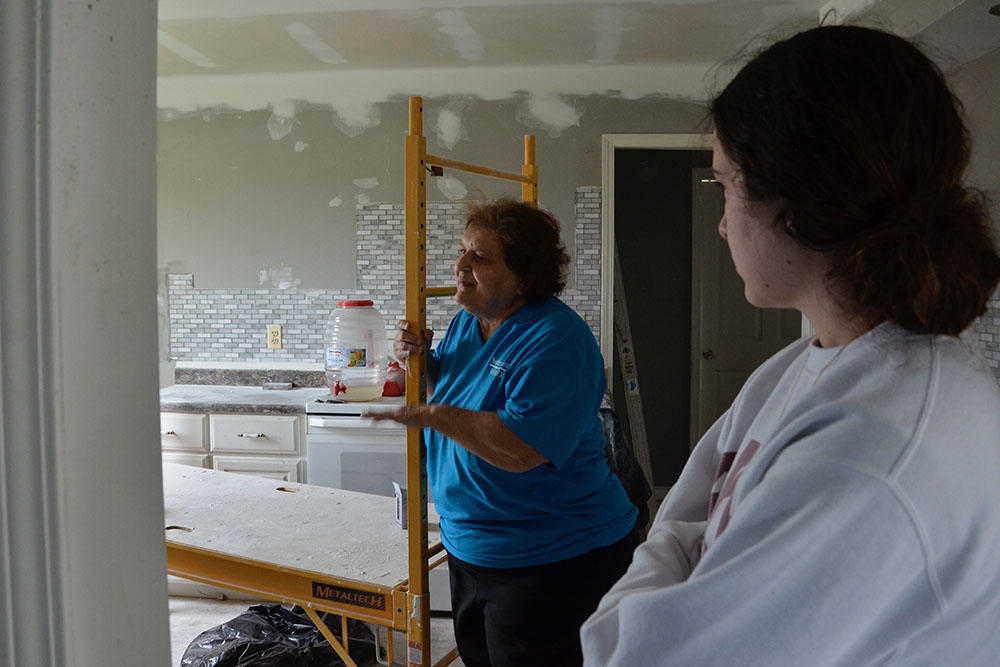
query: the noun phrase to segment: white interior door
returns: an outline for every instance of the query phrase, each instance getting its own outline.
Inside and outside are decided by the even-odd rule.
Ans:
[[[750,305],[744,297],[744,286],[733,265],[726,242],[718,233],[718,223],[723,213],[723,198],[709,168],[692,169],[693,215],[694,219],[693,250],[692,341],[696,343],[692,350],[692,446],[729,406],[753,370],[780,349],[801,335],[801,315],[795,310],[759,309]]]

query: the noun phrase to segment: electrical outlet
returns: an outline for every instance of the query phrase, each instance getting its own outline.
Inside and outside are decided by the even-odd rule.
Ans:
[[[267,349],[282,349],[282,329],[281,325],[267,325]]]

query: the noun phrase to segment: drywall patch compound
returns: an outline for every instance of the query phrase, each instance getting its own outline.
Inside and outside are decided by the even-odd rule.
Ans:
[[[583,112],[583,108],[581,104],[574,105],[558,94],[537,94],[531,96],[517,108],[516,119],[526,126],[546,131],[553,138],[560,136],[563,131],[573,126],[579,126]]]
[[[435,126],[438,142],[444,147],[451,150],[466,134],[461,115],[461,106],[450,104],[439,112]]]

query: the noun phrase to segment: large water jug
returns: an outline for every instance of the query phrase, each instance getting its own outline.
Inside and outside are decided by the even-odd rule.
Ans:
[[[330,313],[325,332],[325,372],[328,383],[335,397],[345,401],[370,401],[382,395],[387,370],[388,356],[387,334],[382,316],[370,300],[347,300],[338,302],[338,307]]]

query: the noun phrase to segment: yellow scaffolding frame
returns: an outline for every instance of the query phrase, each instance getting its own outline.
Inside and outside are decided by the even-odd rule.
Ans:
[[[521,183],[521,201],[538,207],[538,172],[535,160],[535,141],[532,135],[524,136],[524,162],[520,175],[426,153],[426,140],[422,133],[423,121],[422,97],[411,97],[409,101],[409,130],[405,140],[405,317],[413,331],[425,332],[426,326],[426,298],[455,295],[456,287],[427,287],[426,279],[426,172],[433,166],[461,171]],[[428,582],[428,571],[443,562],[446,555],[428,567],[426,454],[420,429],[407,428],[407,456],[409,583],[407,594],[407,618],[408,667],[423,667],[431,664]],[[407,405],[426,404],[426,357],[420,355],[409,359],[405,395]],[[457,658],[457,651],[453,650],[434,666],[448,665]]]
[[[394,652],[393,630],[406,631],[408,667],[431,666],[428,572],[448,559],[440,541],[429,546],[426,465],[426,454],[420,429],[408,428],[407,433],[407,580],[388,585],[281,564],[255,557],[250,544],[242,544],[230,551],[189,542],[188,535],[203,533],[211,527],[172,525],[166,527],[167,570],[172,575],[301,606],[348,667],[356,666],[348,654],[347,617],[387,626],[387,647],[390,661]],[[405,317],[416,331],[426,330],[426,298],[455,295],[456,287],[426,287],[426,171],[431,165],[522,183],[522,201],[537,207],[537,170],[533,135],[524,136],[524,162],[520,175],[427,154],[422,128],[422,98],[414,97],[409,100],[409,133],[405,140],[405,258],[406,262]],[[328,507],[333,494],[343,502],[342,511],[354,511],[358,503],[382,508],[372,514],[385,516],[395,501],[390,498],[288,483],[276,489],[266,480],[201,469],[164,464],[165,507],[169,517],[175,511],[184,517],[185,503],[201,491],[239,484],[232,494],[248,493],[281,496],[316,496]],[[426,358],[421,355],[409,359],[406,383],[406,403],[426,403]],[[319,616],[320,610],[341,615],[342,637],[339,641]],[[454,648],[433,666],[444,667],[459,657]],[[234,517],[216,517],[230,528],[243,519]],[[187,479],[194,485],[178,493],[175,486]],[[309,534],[300,534],[295,539],[310,540]]]
[[[329,556],[337,543],[317,534],[315,524],[282,522],[280,538],[273,537],[273,528],[262,510],[248,527],[245,514],[217,511],[224,498],[241,498],[242,507],[274,510],[274,517],[314,516],[322,511],[326,519],[335,525],[342,516],[344,526],[361,517],[392,517],[395,513],[394,498],[274,480],[164,462],[163,471],[167,573],[184,578],[288,604],[299,604],[348,667],[357,667],[348,654],[347,618],[353,618],[387,628],[387,650],[390,660],[394,653],[393,630],[407,631],[408,579],[387,574],[364,578],[342,562],[336,566],[310,567],[315,554],[301,547],[307,544]],[[406,546],[400,530],[398,539],[374,532],[354,535],[363,541],[392,542],[393,553],[402,553]],[[341,616],[342,638],[338,640],[317,612],[330,612]],[[441,542],[436,542],[428,550],[429,557],[440,556],[430,568],[446,559]],[[281,556],[262,547],[261,541],[267,534],[278,542]],[[409,570],[409,555],[400,564],[384,565],[392,571]],[[438,662],[447,665],[456,657]],[[395,525],[382,530],[398,531]]]

